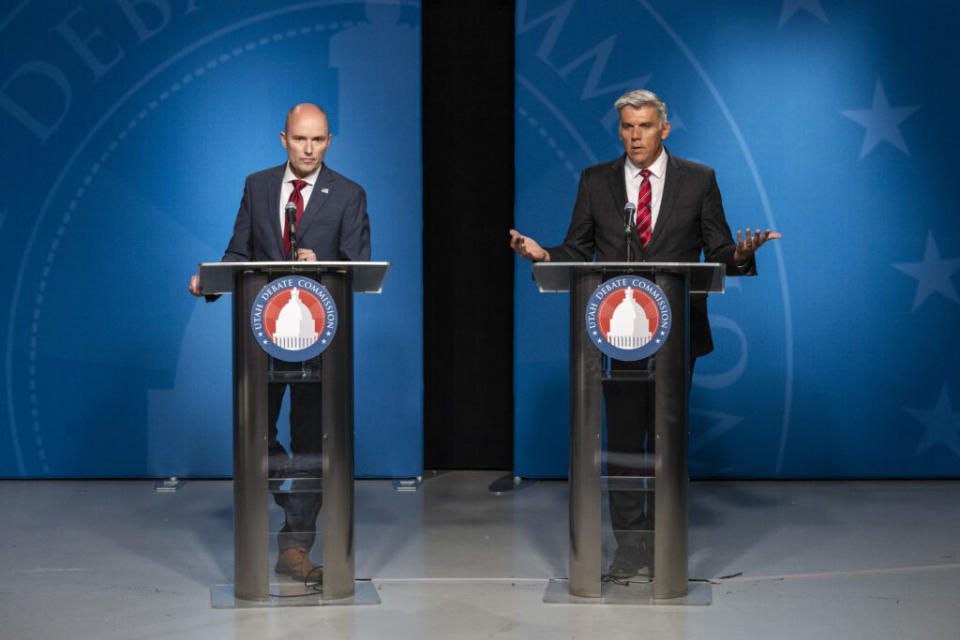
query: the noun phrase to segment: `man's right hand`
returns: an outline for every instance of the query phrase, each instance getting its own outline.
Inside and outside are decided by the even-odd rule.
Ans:
[[[523,258],[536,262],[550,262],[550,254],[544,249],[533,239],[522,235],[514,229],[510,229],[510,245],[513,250]]]
[[[202,297],[204,295],[200,292],[199,281],[199,276],[196,274],[191,277],[189,284],[189,290],[191,294],[198,297]]]

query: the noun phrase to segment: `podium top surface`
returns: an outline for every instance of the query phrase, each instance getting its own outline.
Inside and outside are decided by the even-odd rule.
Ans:
[[[540,262],[532,264],[532,271],[541,292],[565,292],[570,290],[570,278],[573,273],[580,271],[598,272],[610,277],[621,274],[654,275],[659,272],[681,273],[687,276],[690,282],[690,293],[724,293],[725,289],[724,281],[726,269],[725,265],[717,263],[649,262]]]
[[[270,274],[301,274],[309,276],[316,276],[334,272],[352,272],[352,290],[357,293],[380,293],[384,282],[392,266],[391,262],[362,262],[344,261],[310,262],[279,261],[277,262],[217,262],[199,263],[198,268],[201,294],[206,295],[215,295],[233,293],[235,273],[239,271],[258,271]]]

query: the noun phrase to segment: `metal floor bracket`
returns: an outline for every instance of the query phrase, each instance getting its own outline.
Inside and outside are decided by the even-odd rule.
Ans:
[[[420,487],[424,478],[420,477],[415,478],[395,479],[392,481],[394,490],[401,492],[416,492]]]
[[[537,484],[537,480],[531,479],[525,479],[518,476],[514,476],[508,474],[497,479],[490,484],[488,488],[489,492],[499,495],[505,493],[527,489]]]
[[[164,480],[157,480],[155,483],[155,492],[168,492],[170,493],[175,492],[184,485],[186,481],[177,477],[171,477]]]
[[[266,608],[320,606],[344,606],[377,605],[381,603],[376,587],[370,580],[354,580],[355,592],[353,597],[335,600],[323,600],[320,591],[316,591],[300,582],[270,583],[270,596],[265,601],[252,601],[235,598],[233,584],[219,584],[211,587],[211,606],[218,609],[225,608]]]
[[[675,598],[654,598],[650,581],[626,584],[618,584],[610,582],[602,583],[602,597],[594,598],[574,596],[569,593],[569,581],[565,579],[550,579],[542,602],[550,604],[622,605],[665,606],[704,606],[712,604],[712,590],[710,582],[688,582],[688,595]]]

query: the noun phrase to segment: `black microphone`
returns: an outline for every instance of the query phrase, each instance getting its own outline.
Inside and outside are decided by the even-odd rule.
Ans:
[[[625,234],[630,235],[634,230],[634,222],[638,205],[632,202],[627,202],[624,207],[625,225]]]
[[[289,260],[297,261],[296,230],[297,205],[293,202],[288,202],[285,206],[285,211],[287,223],[289,231],[290,251]]]
[[[635,229],[634,225],[637,208],[636,204],[628,201],[624,206],[625,226],[624,230],[625,238],[627,262],[632,262],[632,253],[631,248],[632,242],[632,238]]]

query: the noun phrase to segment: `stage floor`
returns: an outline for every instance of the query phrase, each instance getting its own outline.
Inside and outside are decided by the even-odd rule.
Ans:
[[[153,481],[0,481],[0,636],[5,640],[61,638],[198,638],[388,638],[392,639],[503,638],[544,639],[617,637],[737,639],[956,639],[960,630],[960,482],[695,482],[690,491],[690,577],[712,581],[712,604],[694,607],[620,605],[544,604],[549,579],[567,577],[567,483],[543,480],[524,490],[495,495],[487,490],[499,472],[444,472],[426,479],[416,492],[395,491],[391,481],[361,480],[356,485],[356,576],[372,579],[382,604],[358,607],[291,607],[271,609],[212,609],[210,586],[232,581],[232,487],[229,481],[189,481],[174,493],[156,493]]]

